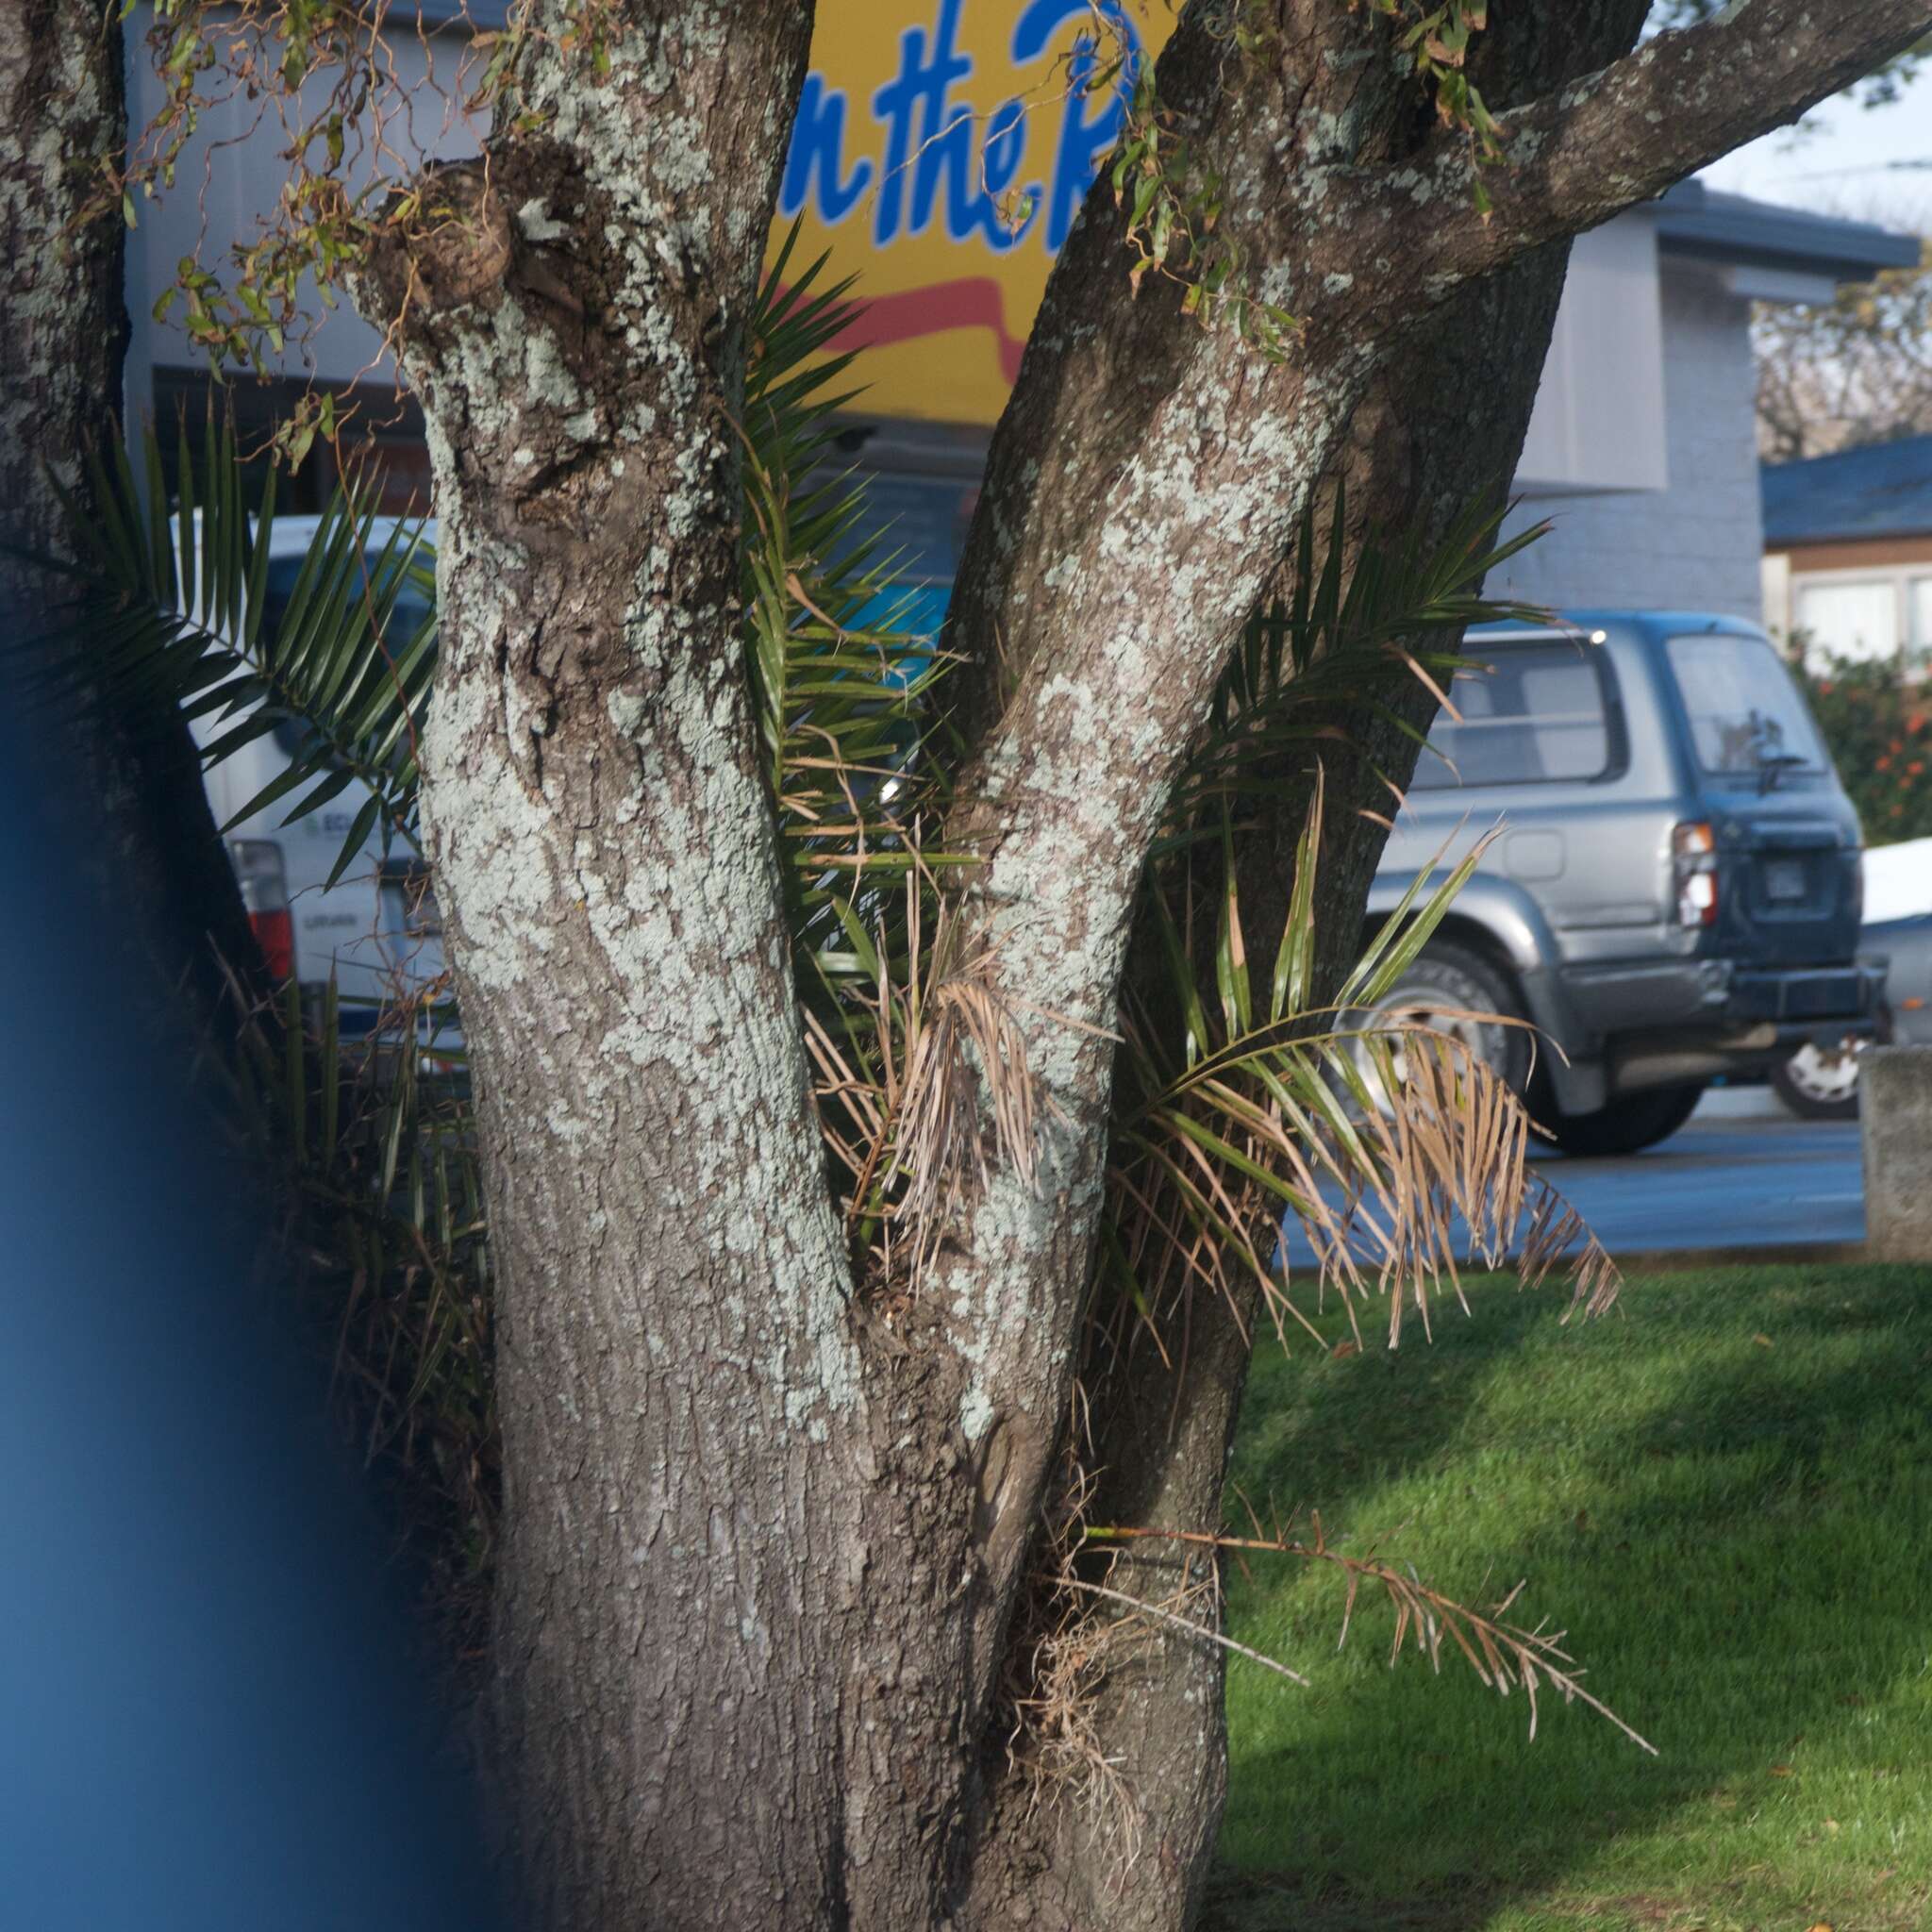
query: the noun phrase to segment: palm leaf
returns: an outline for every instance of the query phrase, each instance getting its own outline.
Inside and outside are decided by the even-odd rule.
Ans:
[[[1368,1028],[1351,1008],[1373,1003],[1393,986],[1447,911],[1481,855],[1482,845],[1432,887],[1419,879],[1348,974],[1339,1008],[1321,1011],[1308,1005],[1324,791],[1318,773],[1298,848],[1288,921],[1261,1015],[1245,1010],[1230,939],[1241,930],[1231,841],[1224,832],[1212,999],[1182,938],[1195,888],[1184,859],[1148,884],[1148,909],[1169,967],[1166,996],[1181,1018],[1183,1064],[1168,1064],[1155,1022],[1130,1007],[1117,1078],[1109,1180],[1099,1265],[1141,1320],[1200,1288],[1231,1292],[1230,1269],[1255,1285],[1276,1322],[1306,1319],[1289,1294],[1278,1233],[1283,1209],[1299,1219],[1316,1250],[1322,1277],[1352,1301],[1371,1284],[1389,1296],[1391,1344],[1399,1339],[1406,1296],[1427,1323],[1430,1292],[1457,1279],[1457,1241],[1494,1266],[1515,1249],[1525,1279],[1539,1279],[1566,1256],[1580,1302],[1593,1312],[1609,1304],[1615,1270],[1576,1219],[1525,1166],[1529,1121],[1521,1102],[1460,1041],[1419,1028],[1397,1036]],[[1360,1070],[1368,1059],[1382,1103]],[[1310,608],[1335,596],[1318,586]]]
[[[423,525],[380,525],[373,478],[352,475],[341,483],[307,544],[279,623],[265,623],[275,487],[272,471],[251,512],[233,424],[210,413],[197,444],[184,419],[177,429],[175,508],[163,510],[159,440],[152,428],[142,438],[147,486],[141,490],[123,446],[90,459],[98,517],[70,519],[90,567],[87,593],[71,620],[69,701],[88,688],[152,716],[177,703],[204,726],[203,761],[211,767],[290,719],[306,727],[289,768],[233,816],[230,824],[299,792],[289,818],[304,817],[358,781],[377,803],[337,860],[337,876],[373,829],[416,842],[414,738],[425,711],[434,659],[434,612],[406,638],[397,637],[400,601],[429,582]]]
[[[1244,628],[1210,702],[1208,724],[1176,783],[1176,808],[1158,853],[1214,833],[1214,819],[1200,809],[1214,799],[1252,803],[1274,792],[1292,795],[1300,784],[1274,774],[1285,757],[1335,735],[1327,719],[1343,708],[1366,708],[1415,741],[1423,736],[1376,699],[1376,692],[1405,672],[1443,691],[1466,660],[1452,647],[1467,626],[1480,623],[1548,620],[1546,611],[1520,602],[1481,598],[1474,591],[1483,576],[1545,533],[1541,524],[1501,541],[1497,536],[1509,506],[1476,503],[1457,516],[1437,544],[1425,550],[1414,538],[1396,543],[1371,538],[1349,573],[1344,571],[1345,498],[1338,488],[1325,541],[1313,507],[1305,511],[1290,558],[1288,593],[1256,611]]]

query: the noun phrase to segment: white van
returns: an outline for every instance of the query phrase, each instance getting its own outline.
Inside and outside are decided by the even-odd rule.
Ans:
[[[248,912],[272,975],[317,992],[335,980],[345,1034],[366,1031],[385,1009],[424,991],[444,1003],[448,992],[439,912],[422,856],[398,837],[385,858],[380,832],[373,829],[333,887],[326,882],[370,792],[355,779],[318,810],[284,824],[308,788],[304,786],[230,825],[230,818],[291,768],[303,726],[287,719],[206,770],[205,782],[216,823],[224,832]],[[288,514],[275,520],[270,532],[263,625],[274,626],[285,611],[304,558],[323,519]],[[396,627],[408,636],[426,612],[416,591],[406,589],[398,602]],[[235,723],[218,712],[196,719],[192,728],[204,749]],[[397,525],[383,518],[373,528],[375,542],[386,542]],[[438,1042],[455,1043],[445,1026]]]

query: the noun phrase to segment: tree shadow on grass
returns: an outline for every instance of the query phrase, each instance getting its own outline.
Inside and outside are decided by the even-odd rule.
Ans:
[[[1568,1626],[1591,1689],[1660,1747],[1653,1760],[1585,1712],[1545,1702],[1533,1743],[1520,1699],[1501,1704],[1455,1661],[1436,1680],[1414,1654],[1387,1670],[1388,1622],[1363,1598],[1345,1656],[1327,1656],[1341,1598],[1320,1576],[1264,1574],[1233,1590],[1237,1632],[1312,1670],[1312,1694],[1233,1681],[1233,1787],[1224,1849],[1245,1869],[1222,1874],[1207,1924],[1217,1932],[1343,1932],[1373,1925],[1474,1932],[1509,1907],[1582,1887],[1604,1899],[1569,1924],[1665,1924],[1684,1890],[1724,1892],[1728,1863],[1752,1866],[1758,1898],[1836,1871],[1867,1926],[1912,1924],[1910,1848],[1896,1878],[1872,1890],[1883,1856],[1865,1856],[1921,1797],[1932,1734],[1923,1694],[1900,1692],[1925,1671],[1924,1591],[1932,1561],[1932,1272],[1790,1270],[1761,1275],[1731,1324],[1690,1276],[1636,1284],[1623,1324],[1555,1333],[1547,1299],[1485,1292],[1473,1322],[1443,1322],[1433,1349],[1257,1367],[1236,1472],[1252,1494],[1319,1502],[1330,1531],[1386,1532],[1384,1552],[1483,1602],[1528,1575],[1522,1610]],[[1827,1814],[1853,1810],[1873,1840],[1811,1851]],[[1799,1925],[1831,1915],[1809,1894],[1790,1899]],[[1670,1869],[1635,1870],[1619,1840]]]

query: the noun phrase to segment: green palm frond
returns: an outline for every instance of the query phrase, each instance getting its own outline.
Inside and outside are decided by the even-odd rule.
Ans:
[[[1121,1298],[1158,1336],[1174,1303],[1203,1287],[1242,1303],[1241,1284],[1253,1284],[1276,1324],[1308,1319],[1289,1293],[1281,1243],[1284,1217],[1300,1221],[1317,1255],[1321,1274],[1353,1303],[1367,1288],[1401,1288],[1426,1325],[1431,1292],[1457,1277],[1457,1245],[1494,1267],[1514,1250],[1527,1279],[1567,1263],[1580,1302],[1597,1312],[1615,1291],[1614,1267],[1558,1198],[1524,1166],[1530,1121],[1522,1103],[1466,1044],[1440,1031],[1370,1029],[1360,1012],[1392,987],[1443,917],[1482,854],[1481,844],[1432,886],[1425,874],[1373,939],[1332,1008],[1312,1006],[1312,939],[1324,800],[1319,769],[1298,848],[1289,916],[1263,999],[1257,999],[1245,956],[1230,843],[1224,858],[1211,966],[1199,965],[1185,938],[1200,920],[1189,874],[1149,887],[1148,910],[1163,940],[1169,974],[1161,992],[1181,1019],[1175,1030],[1130,1004],[1124,1022],[1100,1268]],[[1405,1298],[1390,1294],[1391,1342],[1399,1338]]]
[[[761,281],[752,320],[743,431],[746,541],[743,560],[746,658],[786,869],[788,909],[833,1165],[848,1167],[865,1202],[855,1210],[855,1235],[862,1246],[884,1229],[885,1194],[918,1183],[884,1152],[895,1130],[895,1065],[918,1050],[920,1018],[904,995],[920,978],[920,916],[936,911],[941,875],[954,859],[929,840],[947,807],[951,744],[939,705],[944,669],[935,639],[918,632],[915,599],[897,580],[901,558],[869,533],[864,480],[837,462],[837,412],[853,400],[843,383],[854,358],[832,347],[853,315],[850,280],[826,283],[824,256],[794,272],[795,224]]]
[[[1161,849],[1200,835],[1200,808],[1220,797],[1253,804],[1273,792],[1299,796],[1302,782],[1274,770],[1281,758],[1333,732],[1324,720],[1343,707],[1366,710],[1418,744],[1423,735],[1380,699],[1391,678],[1405,674],[1421,679],[1441,696],[1466,661],[1452,646],[1468,625],[1510,621],[1544,622],[1549,614],[1538,607],[1477,594],[1483,576],[1545,534],[1543,524],[1497,541],[1509,507],[1479,500],[1457,517],[1438,543],[1425,549],[1418,540],[1372,539],[1346,569],[1346,499],[1338,487],[1325,540],[1313,504],[1305,512],[1289,559],[1287,592],[1252,614],[1213,694],[1208,724],[1177,783],[1173,827]]]
[[[291,720],[304,727],[287,770],[235,814],[230,823],[287,801],[286,824],[313,812],[359,781],[369,794],[354,819],[329,879],[333,884],[373,834],[416,842],[417,744],[434,667],[433,576],[421,522],[382,528],[373,478],[352,475],[341,483],[305,548],[292,589],[274,622],[269,622],[268,569],[275,509],[273,472],[251,511],[232,425],[210,414],[199,442],[182,422],[176,452],[177,502],[166,510],[159,439],[151,428],[142,438],[147,487],[140,488],[124,448],[90,458],[98,518],[70,517],[88,571],[88,591],[74,620],[89,648],[63,653],[64,661],[104,691],[176,704],[201,726],[203,762],[211,766]],[[431,613],[407,629],[398,618],[410,592]]]
[[[861,971],[864,961],[841,944],[839,907],[856,910],[867,887],[942,860],[916,850],[916,830],[942,808],[944,769],[933,704],[941,675],[933,640],[911,632],[909,596],[894,588],[894,557],[866,536],[864,485],[832,467],[838,411],[853,399],[838,388],[854,358],[825,351],[853,317],[849,279],[823,286],[825,258],[820,257],[788,281],[798,227],[794,225],[760,285],[752,320],[744,425],[746,525],[743,574],[747,657],[774,803],[793,877],[795,927],[812,940],[820,972]],[[889,912],[899,895],[890,893],[876,908]]]
[[[898,558],[872,535],[862,481],[838,461],[839,410],[852,400],[836,338],[851,320],[850,283],[827,280],[824,258],[797,266],[794,227],[761,283],[751,322],[741,470],[744,489],[743,639],[770,794],[782,844],[802,998],[869,1091],[891,1082],[884,1059],[907,1042],[877,1024],[879,978],[905,986],[917,950],[912,927],[948,858],[925,842],[946,802],[947,737],[935,702],[941,676],[935,641],[913,630],[914,599],[894,582]],[[285,769],[229,822],[280,806],[291,823],[325,807],[358,782],[366,789],[328,880],[332,885],[375,834],[418,845],[419,748],[434,679],[437,641],[429,525],[377,516],[378,479],[369,471],[346,477],[294,561],[291,585],[269,580],[276,508],[274,471],[257,491],[230,422],[211,413],[198,435],[180,425],[170,508],[161,444],[152,430],[141,441],[142,477],[119,445],[92,459],[95,516],[70,515],[81,556],[75,645],[48,661],[86,667],[58,697],[75,703],[106,690],[142,698],[151,716],[178,706],[192,718],[209,767],[271,733],[296,743]],[[833,1114],[858,1104],[854,1086],[826,1101]]]
[[[433,555],[423,522],[386,524],[376,516],[377,479],[367,474],[346,477],[318,524],[279,621],[264,623],[267,561],[275,511],[274,472],[252,510],[232,425],[210,414],[198,449],[184,422],[176,455],[177,504],[168,514],[158,439],[144,437],[145,488],[119,446],[92,465],[99,517],[72,519],[89,563],[89,592],[77,618],[91,649],[65,655],[110,685],[145,684],[201,721],[210,766],[291,719],[304,726],[302,750],[238,818],[286,801],[291,822],[325,805],[358,780],[369,794],[349,828],[335,876],[375,832],[417,843],[418,750],[436,667]],[[820,974],[850,970],[836,907],[854,905],[863,885],[945,861],[937,853],[916,858],[906,830],[934,811],[941,791],[931,696],[940,676],[932,641],[909,633],[908,598],[893,595],[892,558],[863,535],[864,488],[831,468],[839,410],[853,398],[838,385],[853,358],[826,350],[850,319],[849,282],[825,283],[824,257],[788,281],[795,227],[758,291],[746,383],[743,604],[747,658],[801,935],[810,934]],[[429,605],[429,616],[402,632],[396,616],[407,592]]]
[[[479,1640],[498,1501],[490,1281],[485,1201],[464,1052],[447,1037],[440,996],[426,988],[385,1012],[375,1030],[346,1035],[333,986],[315,1003],[291,983],[277,1008],[242,1010],[236,1053],[218,1061],[237,1167],[258,1170],[278,1212],[275,1272],[293,1280],[298,1303],[313,1316],[316,1343],[332,1355],[331,1398],[348,1435],[394,1497],[397,1524],[436,1574],[435,1589],[465,1648]]]

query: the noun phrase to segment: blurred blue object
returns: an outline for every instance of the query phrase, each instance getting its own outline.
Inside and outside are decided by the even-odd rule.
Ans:
[[[936,649],[946,613],[951,586],[945,583],[889,583],[861,606],[852,626],[857,631],[893,629]],[[893,680],[904,686],[924,674],[931,660],[929,655],[908,656]]]
[[[325,1417],[320,1370],[295,1347],[275,1286],[248,1280],[241,1210],[177,1068],[136,1031],[125,989],[108,982],[77,862],[90,828],[49,824],[21,731],[0,724],[0,767],[13,794],[0,871],[10,903],[36,910],[8,946],[0,984],[7,1074],[0,1108],[0,1223],[7,1230],[5,1340],[0,1351],[0,1544],[8,1564],[0,1627],[0,1924],[32,1932],[379,1932],[500,1925],[472,1793],[437,1732],[416,1635],[394,1598],[373,1510]]]

